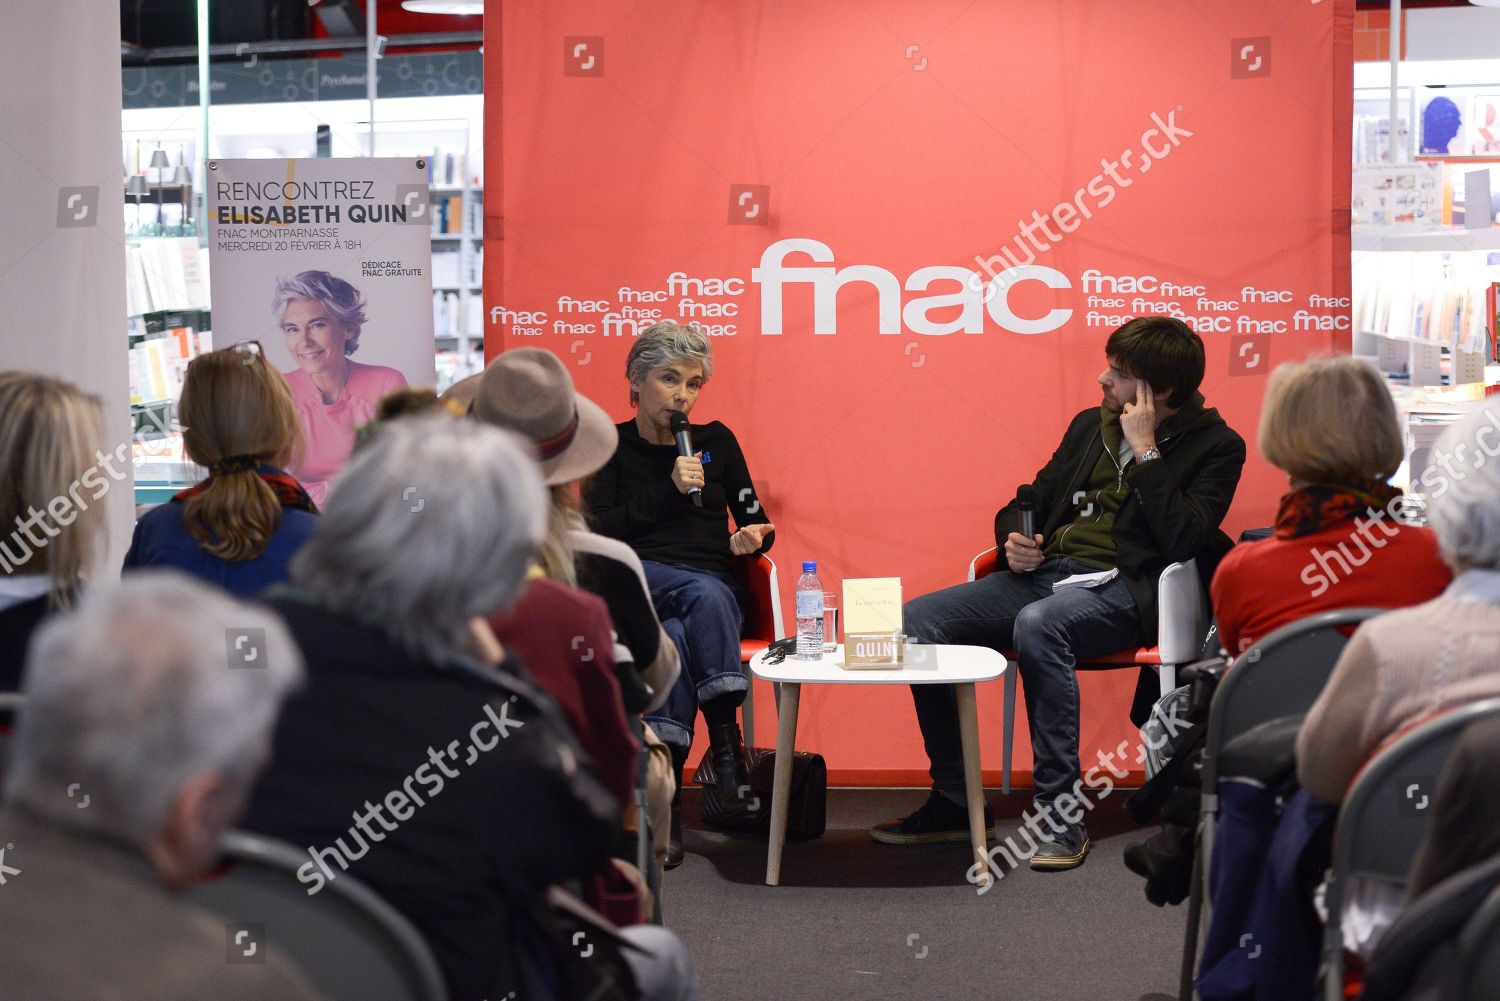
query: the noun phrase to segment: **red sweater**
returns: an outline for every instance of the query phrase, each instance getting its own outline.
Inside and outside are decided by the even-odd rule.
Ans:
[[[1406,525],[1384,516],[1374,522],[1364,516],[1297,538],[1273,538],[1235,546],[1221,562],[1211,583],[1211,596],[1221,644],[1233,658],[1279,627],[1319,612],[1356,607],[1399,608],[1418,604],[1439,596],[1451,581],[1451,571],[1440,559],[1435,535],[1430,529]]]
[[[613,631],[607,607],[600,598],[541,578],[529,583],[521,598],[508,611],[492,616],[489,623],[506,650],[515,652],[536,681],[563,709],[580,744],[593,760],[603,781],[624,806],[631,799],[638,745],[627,720],[618,683],[614,675]]]

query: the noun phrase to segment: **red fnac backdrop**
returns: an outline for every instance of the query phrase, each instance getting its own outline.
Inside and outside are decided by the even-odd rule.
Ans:
[[[700,322],[714,338],[714,369],[693,418],[725,421],[742,440],[762,499],[779,529],[774,551],[787,608],[800,560],[817,559],[825,585],[850,577],[901,576],[908,597],[962,581],[971,556],[992,544],[992,515],[1048,459],[1071,415],[1097,403],[1105,337],[1126,318],[1153,313],[1183,316],[1203,335],[1209,356],[1204,395],[1252,445],[1227,532],[1270,524],[1285,483],[1252,446],[1266,377],[1278,362],[1348,347],[1352,0],[1204,4],[1189,0],[1037,4],[1024,0],[831,0],[815,4],[657,0],[621,5],[575,0],[513,0],[486,21],[486,352],[544,346],[566,359],[581,390],[622,420],[630,415],[623,364],[634,333],[660,317]],[[925,783],[925,759],[907,692],[857,685],[807,692],[798,744],[825,753],[837,783]],[[1132,671],[1083,676],[1083,760],[1133,734],[1126,718]],[[999,768],[999,684],[980,686],[985,767]],[[757,685],[759,743],[774,740],[769,686]],[[1018,771],[1029,770],[1029,743],[1019,719]]]

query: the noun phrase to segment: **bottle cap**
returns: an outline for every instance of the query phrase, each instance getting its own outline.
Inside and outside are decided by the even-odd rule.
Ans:
[[[804,573],[814,573],[817,569],[817,563],[814,561],[803,561],[802,568]]]

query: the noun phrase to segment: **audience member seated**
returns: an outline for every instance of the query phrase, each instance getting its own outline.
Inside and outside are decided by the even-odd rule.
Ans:
[[[654,711],[665,701],[681,669],[678,653],[657,618],[639,559],[628,545],[589,531],[581,510],[583,484],[607,461],[618,443],[618,433],[595,403],[574,390],[571,379],[556,356],[539,349],[519,349],[498,357],[485,372],[459,382],[443,394],[440,402],[452,412],[472,415],[484,422],[511,429],[528,438],[540,450],[555,452],[541,461],[552,497],[548,528],[539,553],[539,564],[550,579],[592,592],[605,600],[619,641],[625,646],[646,689],[643,710],[635,705],[634,685],[622,683],[622,692],[631,711]],[[540,432],[537,427],[553,421],[529,410],[556,406],[559,401],[570,401],[580,416],[579,428],[562,448],[547,445],[551,435]],[[487,387],[483,404],[477,401],[482,379]]]
[[[1488,719],[1471,724],[1460,738],[1445,767],[1434,798],[1430,823],[1409,875],[1406,906],[1385,935],[1366,969],[1363,1001],[1464,1001],[1457,944],[1461,929],[1500,882],[1500,801],[1494,794],[1500,783],[1500,720]]]
[[[646,717],[646,722],[671,749],[679,782],[689,753],[699,710],[707,726],[715,785],[708,791],[727,816],[753,811],[743,741],[736,715],[750,684],[741,668],[740,633],[743,617],[731,560],[770,550],[775,530],[756,494],[745,457],[733,432],[719,421],[690,427],[695,454],[679,456],[672,428],[672,419],[686,420],[713,371],[710,339],[695,327],[664,320],[641,332],[627,355],[625,372],[636,417],[618,424],[618,448],[586,488],[586,507],[600,533],[627,543],[640,557],[654,606],[682,661],[683,668],[665,703]],[[672,854],[681,857],[680,802],[673,805]]]
[[[639,747],[631,732],[614,672],[613,632],[607,608],[599,598],[551,581],[536,567],[516,604],[489,617],[489,624],[504,647],[516,654],[531,676],[563,709],[573,732],[599,770],[604,782],[623,808],[629,804],[634,783],[635,760]]]
[[[436,411],[444,409],[440,403],[438,395],[430,386],[402,387],[389,393],[377,400],[374,415],[370,421],[356,429],[354,449],[360,449],[387,422],[399,417]]]
[[[656,616],[638,558],[625,544],[588,532],[581,514],[580,483],[608,462],[618,443],[618,433],[602,409],[576,391],[567,369],[554,354],[540,349],[518,349],[499,356],[482,374],[462,383],[448,396],[481,421],[518,432],[536,447],[550,495],[549,524],[538,555],[541,572],[558,584],[584,588],[605,599],[614,629],[630,659],[617,674],[626,711],[633,716],[656,710],[666,701],[680,671],[676,647],[667,637]],[[667,868],[681,863],[680,838],[671,841],[668,813],[676,788],[671,755],[652,729],[643,726],[639,735],[652,748],[647,779],[650,823],[658,865]],[[634,810],[627,811],[627,828],[636,829]]]
[[[215,864],[219,838],[238,818],[256,774],[267,760],[272,730],[282,699],[301,677],[300,659],[284,626],[273,616],[173,571],[151,571],[83,596],[76,611],[55,616],[37,632],[23,685],[28,701],[20,722],[0,818],[0,875],[9,875],[0,891],[0,977],[3,996],[30,999],[149,999],[164,1001],[314,1001],[322,997],[272,942],[259,962],[227,965],[225,920],[176,895]],[[226,636],[237,632],[255,637],[258,662],[253,669],[226,669]]]
[[[1386,738],[1417,717],[1473,700],[1500,695],[1500,497],[1500,461],[1488,461],[1486,444],[1500,435],[1486,435],[1492,428],[1500,433],[1500,400],[1478,406],[1443,433],[1433,451],[1431,468],[1442,472],[1430,485],[1430,517],[1444,559],[1456,577],[1441,596],[1411,608],[1397,609],[1365,623],[1355,632],[1305,722],[1297,743],[1298,776],[1304,789],[1327,802],[1340,802],[1359,770]]]
[[[545,901],[549,886],[595,873],[606,862],[619,811],[552,701],[525,680],[524,668],[510,664],[484,618],[514,601],[545,527],[545,492],[524,444],[502,431],[436,414],[406,418],[380,430],[340,473],[317,532],[292,562],[291,585],[269,599],[287,622],[308,663],[307,691],[289,703],[276,735],[274,763],[257,788],[245,826],[308,847],[309,859],[301,874],[312,892],[347,869],[405,914],[432,944],[454,1001],[513,996],[548,1000],[592,976],[593,964],[570,945]],[[645,947],[623,951],[646,997],[691,997],[691,964],[679,942],[659,928],[625,930]]]
[[[123,567],[175,566],[247,598],[286,580],[289,561],[315,530],[317,511],[305,489],[284,469],[301,446],[301,433],[285,377],[264,359],[258,342],[245,342],[230,348],[203,354],[188,365],[177,413],[184,429],[184,449],[189,459],[210,471],[206,479],[146,513],[138,523]]]
[[[103,528],[103,497],[114,485],[129,491],[130,451],[128,442],[105,454],[101,401],[68,382],[29,373],[0,371],[0,563],[0,692],[17,691],[31,638],[44,617],[71,604],[94,557]]]
[[[1292,490],[1282,497],[1272,538],[1236,546],[1222,561],[1212,581],[1213,605],[1221,643],[1232,658],[1281,626],[1322,611],[1358,607],[1404,608],[1439,596],[1453,576],[1439,556],[1434,532],[1399,520],[1406,499],[1386,482],[1402,462],[1403,442],[1398,417],[1383,378],[1372,366],[1350,356],[1282,365],[1270,376],[1259,429],[1259,448],[1267,460],[1288,474]]]

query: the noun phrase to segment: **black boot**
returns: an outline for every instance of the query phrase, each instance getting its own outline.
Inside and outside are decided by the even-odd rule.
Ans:
[[[750,789],[744,744],[738,723],[712,725],[708,728],[710,743],[709,753],[716,782],[711,790],[705,790],[705,796],[713,795],[720,811],[726,818],[742,816],[754,808],[754,794]]]
[[[669,748],[672,756],[675,789],[670,810],[670,825],[668,846],[664,861],[664,869],[671,870],[682,864],[684,857],[681,823],[681,792],[682,776],[687,754],[686,750],[680,751],[674,746]]]

